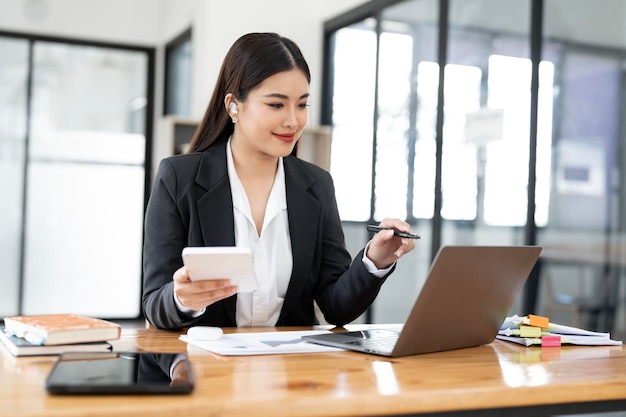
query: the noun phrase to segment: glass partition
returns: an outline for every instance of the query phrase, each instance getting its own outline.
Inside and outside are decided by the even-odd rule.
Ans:
[[[141,52],[50,42],[37,42],[34,46],[31,131],[28,162],[23,310],[24,314],[39,314],[55,311],[65,311],[70,304],[72,312],[101,317],[139,317],[140,311],[141,265],[145,172],[147,81],[147,55]]]
[[[355,14],[360,22],[372,21],[371,37],[358,60],[348,62],[334,50],[328,58],[335,73],[349,73],[357,80],[360,63],[367,61],[356,104],[338,92],[351,81],[347,77],[330,79],[333,115],[341,108],[364,128],[341,132],[341,139],[333,144],[333,160],[346,162],[333,167],[332,175],[340,180],[341,213],[346,230],[364,227],[358,222],[377,221],[389,216],[405,218],[422,237],[413,253],[404,258],[376,300],[372,321],[402,321],[411,304],[436,250],[443,245],[542,245],[542,258],[531,274],[514,312],[544,314],[559,322],[601,331],[625,332],[626,202],[624,98],[626,39],[623,23],[626,3],[618,0],[522,0],[407,0],[390,2],[373,2],[331,20],[325,28],[331,37],[353,28],[347,24]],[[361,163],[372,160],[370,173]],[[368,111],[358,111],[364,102]],[[370,217],[364,207],[370,202]]]
[[[531,95],[530,24],[530,1],[483,0],[470,2],[451,0],[449,4],[448,52],[444,86],[444,111],[442,169],[442,244],[488,244],[495,245],[522,244],[524,239],[523,228],[526,222],[528,188],[530,99]]]
[[[3,57],[0,67],[0,189],[3,199],[0,209],[0,257],[3,267],[2,290],[0,294],[0,317],[22,314],[73,313],[106,318],[137,318],[141,316],[140,304],[143,219],[146,186],[147,152],[150,147],[148,121],[152,112],[150,77],[154,54],[150,49],[99,44],[90,44],[73,41],[5,33],[0,38],[0,51]]]
[[[0,194],[2,198],[0,205],[0,264],[2,268],[0,299],[0,318],[17,314],[19,310],[23,211],[23,202],[24,166],[26,142],[29,46],[26,40],[0,36],[0,54],[2,61],[0,68]]]
[[[573,324],[611,332],[624,317],[615,315],[624,305],[624,269],[626,261],[624,151],[624,113],[626,37],[622,26],[626,5],[621,1],[603,0],[594,2],[546,0],[544,16],[544,57],[554,68],[554,93],[551,112],[545,111],[545,106],[539,108],[540,121],[551,127],[551,146],[550,193],[544,225],[539,234],[539,242],[544,248],[541,294],[546,313]]]

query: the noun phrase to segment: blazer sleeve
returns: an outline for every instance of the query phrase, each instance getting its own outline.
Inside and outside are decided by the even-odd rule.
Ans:
[[[321,221],[321,261],[315,298],[327,321],[332,324],[339,326],[349,323],[359,317],[374,301],[387,277],[394,271],[396,265],[383,277],[378,277],[370,273],[363,262],[364,248],[351,260],[346,248],[342,225],[338,210],[333,182],[329,174],[324,172],[323,188],[327,191],[324,194],[324,211]]]
[[[341,270],[341,262],[346,262],[337,255],[347,252],[338,208],[333,189],[329,199],[325,218],[320,277],[320,291],[317,300],[326,320],[330,323],[338,326],[342,326],[353,321],[366,311],[376,298],[384,282],[394,269],[395,265],[388,274],[381,278],[370,273],[363,262],[364,249],[360,250],[346,269],[338,275]]]
[[[192,317],[179,311],[174,303],[173,282],[173,273],[182,266],[181,248],[186,246],[188,223],[181,214],[175,200],[180,191],[176,173],[170,160],[165,158],[160,164],[156,175],[153,188],[146,211],[145,221],[143,258],[144,284],[142,302],[144,313],[148,321],[158,328],[169,329],[176,329],[189,326],[195,321]]]

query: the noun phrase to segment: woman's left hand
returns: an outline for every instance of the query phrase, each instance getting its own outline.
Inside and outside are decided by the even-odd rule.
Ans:
[[[366,256],[375,264],[377,268],[382,269],[387,268],[405,254],[410,252],[414,248],[415,244],[414,239],[398,237],[394,235],[394,229],[404,232],[412,233],[408,223],[398,219],[392,218],[385,218],[380,222],[379,226],[391,230],[382,230],[376,233],[372,239],[367,251]]]

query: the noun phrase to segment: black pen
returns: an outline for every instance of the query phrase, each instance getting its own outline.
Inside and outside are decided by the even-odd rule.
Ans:
[[[420,235],[400,231],[395,229],[393,229],[394,231],[394,235],[400,237],[414,239],[420,239]],[[367,225],[367,230],[371,232],[378,232],[382,230],[388,230],[391,228],[377,226],[375,225]]]

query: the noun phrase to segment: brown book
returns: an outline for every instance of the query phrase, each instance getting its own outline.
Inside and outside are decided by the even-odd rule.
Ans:
[[[8,317],[4,318],[5,329],[8,334],[23,338],[33,344],[46,345],[54,345],[106,341],[118,339],[121,333],[121,325],[105,320],[73,314],[49,314],[47,315],[33,315]]]
[[[57,345],[35,345],[22,338],[10,335],[4,331],[4,326],[0,326],[0,351],[4,348],[15,357],[30,356],[57,355],[66,352],[111,352],[112,346],[107,342],[97,342],[77,343]]]

